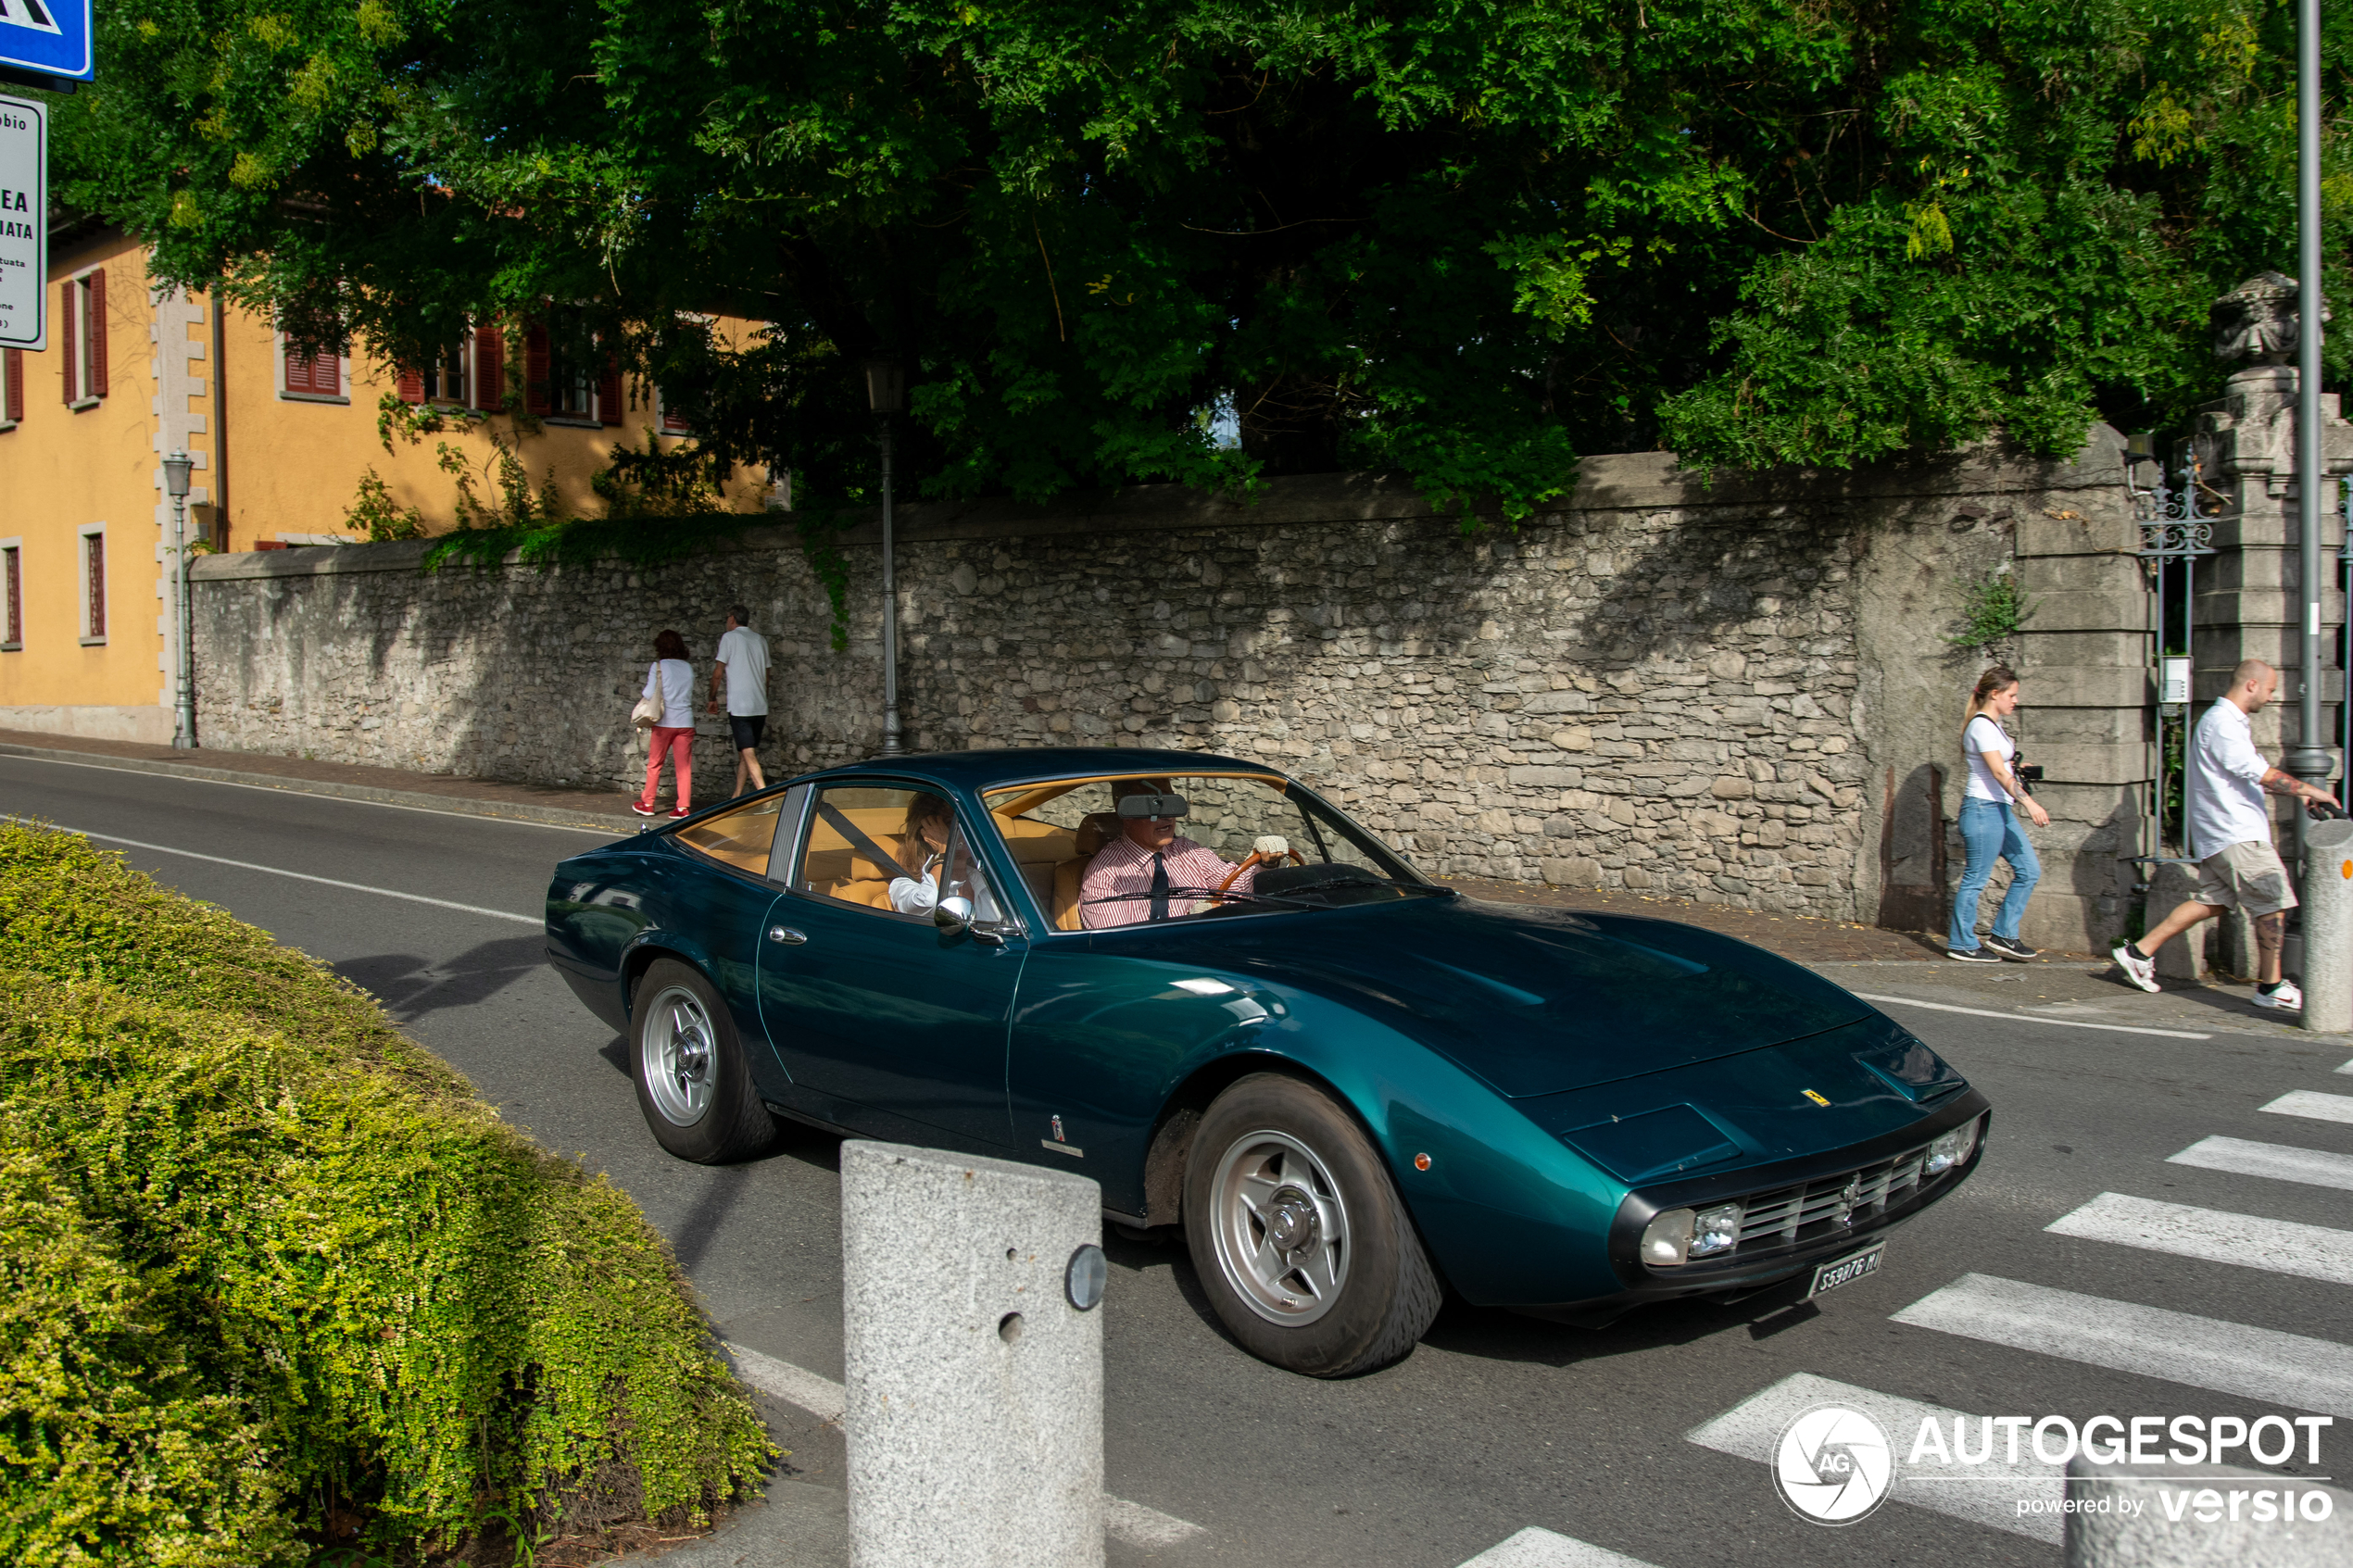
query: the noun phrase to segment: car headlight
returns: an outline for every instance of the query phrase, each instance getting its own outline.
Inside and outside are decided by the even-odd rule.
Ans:
[[[1968,1123],[1938,1137],[1930,1146],[1924,1167],[1924,1175],[1936,1175],[1966,1163],[1975,1149],[1979,1123],[1973,1117]]]
[[[1697,1212],[1692,1223],[1692,1232],[1687,1256],[1693,1258],[1710,1256],[1730,1251],[1738,1245],[1744,1207],[1738,1201],[1718,1205]]]
[[[1679,1266],[1685,1262],[1691,1248],[1693,1234],[1694,1211],[1686,1207],[1663,1210],[1648,1223],[1642,1237],[1640,1252],[1642,1262],[1655,1266]]]

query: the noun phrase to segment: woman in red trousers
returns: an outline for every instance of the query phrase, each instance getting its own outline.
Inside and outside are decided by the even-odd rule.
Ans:
[[[694,681],[686,646],[677,631],[666,629],[657,634],[654,645],[657,658],[650,667],[642,696],[659,703],[663,714],[652,729],[644,791],[632,808],[639,816],[657,816],[656,797],[664,757],[672,758],[674,782],[674,809],[667,814],[676,820],[691,814],[693,716],[691,708]]]

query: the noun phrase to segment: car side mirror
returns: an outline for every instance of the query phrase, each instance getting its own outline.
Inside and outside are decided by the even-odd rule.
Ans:
[[[939,897],[934,910],[934,923],[941,933],[951,935],[964,935],[970,931],[973,915],[973,904],[969,898],[959,896]]]

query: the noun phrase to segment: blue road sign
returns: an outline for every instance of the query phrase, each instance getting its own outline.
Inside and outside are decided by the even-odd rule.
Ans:
[[[93,0],[0,0],[0,69],[13,69],[82,82],[94,80]]]

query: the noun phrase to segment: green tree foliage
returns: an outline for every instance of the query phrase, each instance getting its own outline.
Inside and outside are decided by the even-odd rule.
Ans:
[[[1328,0],[1275,6],[1211,0],[120,0],[102,9],[101,88],[63,106],[70,193],[157,241],[167,276],[231,285],[324,342],[351,333],[420,356],[479,315],[566,304],[564,320],[657,374],[720,461],[776,456],[809,497],[862,494],[873,468],[855,361],[886,351],[909,363],[913,415],[902,452],[926,492],[1042,496],[1068,486],[1164,478],[1209,484],[1344,466],[1396,467],[1441,500],[1498,495],[1514,516],[1561,490],[1578,452],[1670,444],[1700,460],[1843,465],[2006,430],[2044,452],[2072,446],[2090,419],[2160,423],[2211,390],[2205,307],[2229,283],[2292,258],[2292,8],[2283,0]],[[692,314],[722,307],[779,325],[751,346],[715,345]],[[2344,233],[2348,180],[2330,120],[2331,256]],[[1202,412],[1231,406],[1240,447],[1220,450]]]
[[[401,1561],[490,1535],[701,1514],[759,1474],[771,1452],[746,1397],[708,1349],[707,1328],[668,1250],[621,1190],[533,1146],[441,1063],[395,1033],[370,998],[264,933],[165,890],[72,834],[0,827],[0,1561],[27,1567],[98,1562],[210,1568],[303,1562],[340,1526]]]

